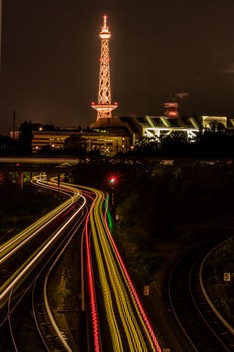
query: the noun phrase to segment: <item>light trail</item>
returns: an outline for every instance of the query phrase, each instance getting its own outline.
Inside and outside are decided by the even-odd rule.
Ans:
[[[68,217],[70,218],[53,234],[33,253],[32,253],[30,257],[26,259],[24,263],[19,267],[15,271],[4,283],[0,288],[0,309],[4,306],[10,294],[12,294],[17,287],[21,285],[24,280],[33,269],[34,267],[49,249],[57,239],[63,231],[76,216],[82,210],[86,203],[86,198],[79,193],[79,197],[83,198],[83,202],[73,215]],[[59,213],[57,216],[61,215]],[[76,192],[77,194],[77,189]]]
[[[94,283],[92,263],[94,257],[91,257],[91,250],[90,248],[93,243],[95,259],[97,264],[98,272],[98,277],[94,280],[99,281],[103,299],[106,315],[106,319],[112,343],[112,349],[117,352],[126,351],[126,348],[130,351],[148,351],[150,350],[160,352],[162,351],[158,341],[145,312],[119,252],[109,229],[106,217],[107,211],[107,201],[103,192],[90,188],[82,188],[94,192],[96,196],[90,212],[91,237],[87,230],[86,237],[86,241],[89,282],[91,306],[91,313],[95,312],[93,318],[94,332],[96,341],[95,345],[96,347],[95,352],[100,351],[101,332],[98,320],[97,304],[95,301]],[[126,340],[128,346],[126,347]]]
[[[96,199],[92,198],[93,202],[91,208],[87,217],[86,218],[85,231],[86,245],[87,267],[88,284],[90,299],[90,308],[92,323],[93,333],[94,351],[96,352],[100,352],[101,350],[100,328],[99,326],[98,315],[97,305],[95,292],[95,288],[93,272],[92,264],[91,249],[90,239],[89,228],[89,218],[95,204],[95,200]]]
[[[161,351],[161,348],[158,342],[155,334],[152,328],[148,318],[142,306],[142,304],[138,296],[134,286],[131,280],[123,261],[115,243],[113,239],[113,237],[109,229],[106,216],[107,215],[107,211],[108,209],[106,208],[104,219],[105,220],[105,224],[108,235],[114,249],[114,252],[120,262],[121,268],[123,271],[126,282],[130,286],[136,305],[137,310],[139,309],[140,316],[142,316],[144,322],[143,326],[143,328],[145,324],[145,331],[149,338],[150,339],[152,339],[152,347],[156,347],[156,351]]]
[[[145,312],[119,252],[115,243],[108,225],[107,217],[108,209],[108,199],[103,192],[95,189],[71,184],[61,183],[61,188],[68,189],[73,193],[73,202],[77,201],[81,196],[83,199],[83,203],[75,213],[53,234],[26,260],[4,284],[0,290],[0,308],[4,305],[10,294],[18,288],[37,263],[49,249],[58,238],[65,228],[85,205],[88,197],[90,198],[92,202],[88,216],[86,216],[85,231],[85,237],[87,268],[90,307],[92,323],[93,335],[94,352],[99,352],[103,351],[102,340],[108,334],[107,339],[111,342],[112,348],[115,352],[130,351],[151,351],[162,352],[161,348]],[[100,282],[100,290],[106,317],[106,323],[99,321],[98,306],[100,310],[99,302],[96,299],[95,282]],[[20,248],[21,242],[23,243],[24,237],[19,242],[15,241],[14,244],[15,248]],[[39,223],[43,226],[45,220]],[[94,262],[97,266],[97,271],[94,267]],[[37,230],[37,226],[35,226],[35,233]],[[55,184],[53,187],[55,191]]]
[[[70,187],[74,194],[72,197],[52,211],[41,218],[33,224],[0,246],[0,265],[6,260],[14,253],[16,252],[29,241],[35,236],[46,226],[53,221],[57,217],[68,209],[80,196],[79,190]]]
[[[109,327],[111,332],[113,347],[115,351],[124,351],[120,329],[117,322],[117,318],[119,317],[123,325],[130,351],[147,351],[147,346],[145,342],[140,328],[132,308],[132,305],[129,298],[129,294],[123,281],[121,272],[115,257],[114,257],[113,252],[105,232],[106,230],[103,226],[102,220],[100,217],[100,211],[102,211],[103,199],[103,195],[100,193],[98,205],[95,209],[96,213],[94,218],[91,219],[92,227],[92,231],[97,260],[101,282],[101,286],[105,300],[105,305]],[[118,315],[113,308],[113,299],[107,278],[108,276],[118,309]],[[106,263],[102,262],[105,260]]]

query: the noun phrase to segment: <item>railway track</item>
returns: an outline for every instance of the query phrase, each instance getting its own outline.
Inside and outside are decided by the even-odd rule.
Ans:
[[[9,327],[10,331],[10,336],[12,347],[11,351],[38,352],[42,352],[47,351],[39,335],[32,315],[31,302],[31,292],[28,292],[17,306],[11,318],[8,322]]]
[[[25,352],[30,351],[34,352],[51,351],[70,351],[79,352],[75,339],[70,332],[69,340],[70,348],[68,344],[68,339],[64,332],[64,321],[76,313],[76,309],[71,308],[70,302],[65,308],[65,305],[58,307],[60,317],[58,323],[53,317],[51,305],[53,306],[53,302],[48,298],[49,294],[49,277],[55,280],[59,277],[58,273],[64,265],[64,257],[77,258],[73,260],[65,259],[69,262],[71,269],[67,271],[68,275],[64,275],[62,280],[64,291],[69,288],[69,281],[76,282],[76,286],[71,288],[75,291],[76,302],[79,302],[81,265],[80,260],[80,237],[83,230],[82,224],[85,218],[85,212],[87,212],[87,207],[81,211],[82,207],[78,199],[76,203],[70,221],[68,212],[68,226],[65,226],[62,231],[59,223],[57,231],[61,232],[59,240],[52,246],[43,259],[28,275],[25,279],[24,284],[18,286],[9,296],[7,304],[4,305],[5,317],[1,323],[1,338],[3,332],[6,337],[3,342],[3,348],[1,340],[1,348],[8,352]],[[72,257],[66,254],[71,247]],[[70,321],[67,325],[75,328]],[[50,293],[55,289],[52,286]],[[69,330],[68,328],[66,334],[69,335]],[[77,335],[78,328],[74,332]],[[74,267],[75,272],[71,273]],[[75,321],[79,320],[76,316]],[[73,242],[72,246],[69,245]]]
[[[219,320],[214,312],[208,303],[201,286],[201,280],[200,269],[204,258],[210,250],[216,246],[222,240],[216,240],[196,247],[185,254],[176,265],[173,270],[170,277],[168,290],[169,292],[169,299],[172,311],[181,328],[188,340],[192,351],[206,352],[210,351],[215,352],[229,351],[234,351],[234,337]]]
[[[34,280],[33,284],[21,298],[8,321],[12,343],[12,351],[30,351],[34,352],[61,351],[79,352],[79,348],[77,342],[71,332],[71,326],[67,321],[67,317],[76,314],[75,321],[79,320],[78,314],[70,307],[64,303],[55,310],[53,304],[53,299],[50,298],[48,292],[54,289],[47,286],[52,285],[48,282],[52,279],[52,282],[60,280],[64,287],[64,272],[61,273],[61,268],[67,267],[63,255],[68,250],[72,251],[73,246],[79,247],[80,239],[80,234],[77,234],[77,224],[75,224],[63,241],[44,266],[41,271]],[[78,298],[78,292],[80,292],[80,288],[76,287],[75,289]],[[76,276],[78,276],[81,267],[77,268]],[[70,245],[70,241],[72,244],[71,248],[66,248]],[[75,329],[75,334],[77,334],[78,329]],[[78,251],[77,256],[80,258]]]

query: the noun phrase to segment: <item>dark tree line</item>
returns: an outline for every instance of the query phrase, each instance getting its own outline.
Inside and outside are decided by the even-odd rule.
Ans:
[[[159,138],[151,138],[143,137],[135,147],[135,149],[130,153],[139,156],[146,156],[169,157],[213,157],[217,158],[222,157],[234,157],[234,135],[230,134],[225,130],[215,129],[217,130],[210,130],[200,131],[194,140],[190,140],[186,135],[180,132],[172,132],[171,134],[163,136]]]
[[[233,164],[221,163],[213,164],[185,159],[179,159],[171,166],[163,165],[159,162],[149,167],[138,167],[135,178],[132,177],[131,168],[122,177],[121,185],[116,187],[117,212],[119,216],[117,227],[118,236],[126,254],[127,262],[131,269],[134,279],[142,284],[146,279],[150,280],[151,275],[167,260],[166,256],[170,255],[170,244],[181,250],[209,237],[220,236],[227,233],[233,234],[234,216],[233,218],[234,187],[233,183],[234,169]]]
[[[26,122],[22,123],[19,129],[20,132],[19,137],[17,140],[8,136],[4,136],[0,135],[0,154],[11,155],[9,154],[30,155],[32,152],[32,140],[33,136],[32,131],[32,125],[31,121],[28,122],[24,121]]]

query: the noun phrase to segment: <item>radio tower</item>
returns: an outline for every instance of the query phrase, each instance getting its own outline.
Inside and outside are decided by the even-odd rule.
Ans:
[[[99,34],[101,41],[101,53],[100,64],[99,81],[98,100],[98,104],[92,103],[91,107],[97,111],[97,120],[100,118],[112,118],[112,111],[118,107],[117,103],[111,105],[111,97],[110,74],[110,69],[109,46],[109,41],[111,34],[108,27],[106,23],[107,21],[107,16],[103,16],[103,25]]]

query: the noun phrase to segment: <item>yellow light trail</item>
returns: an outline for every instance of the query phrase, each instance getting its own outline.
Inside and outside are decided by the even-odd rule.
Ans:
[[[103,192],[94,189],[90,189],[96,194],[95,205],[90,215],[90,219],[94,251],[98,268],[99,279],[103,297],[107,320],[112,341],[113,350],[119,352],[125,351],[126,341],[127,340],[129,351],[149,351],[149,349],[153,351],[161,352],[161,349],[148,320],[137,295],[124,266],[110,233],[106,221],[104,208],[105,196]],[[124,330],[125,336],[122,336]]]
[[[58,215],[63,213],[67,209],[81,196],[79,192],[75,187],[69,189],[73,191],[73,196],[69,199],[37,221],[24,230],[17,234],[12,238],[7,241],[0,246],[0,265],[6,260],[11,257],[11,255],[17,251],[42,230],[42,228],[46,226],[55,219]]]
[[[11,276],[6,280],[0,288],[0,309],[4,306],[9,296],[24,280],[33,269],[34,267],[60,235],[62,232],[84,207],[86,203],[86,198],[79,193],[77,189],[73,189],[74,193],[73,202],[77,199],[78,195],[83,199],[83,202],[73,215],[69,217],[69,218],[56,232],[51,234],[43,244],[27,258],[25,260],[23,264],[15,270]],[[13,251],[11,249],[10,256],[16,250],[18,251],[21,247],[21,243],[15,241],[13,242],[17,244]],[[27,229],[26,233],[30,233],[30,238],[35,236],[33,230],[36,229],[37,234],[37,226],[33,225],[31,232]],[[54,218],[59,217],[60,213],[60,207],[55,209],[56,216],[53,213]],[[43,228],[46,217],[44,217],[42,221],[37,221]],[[23,238],[23,244],[26,237],[20,235],[20,237]],[[67,210],[67,205],[65,207]],[[50,222],[50,220],[47,221]]]

